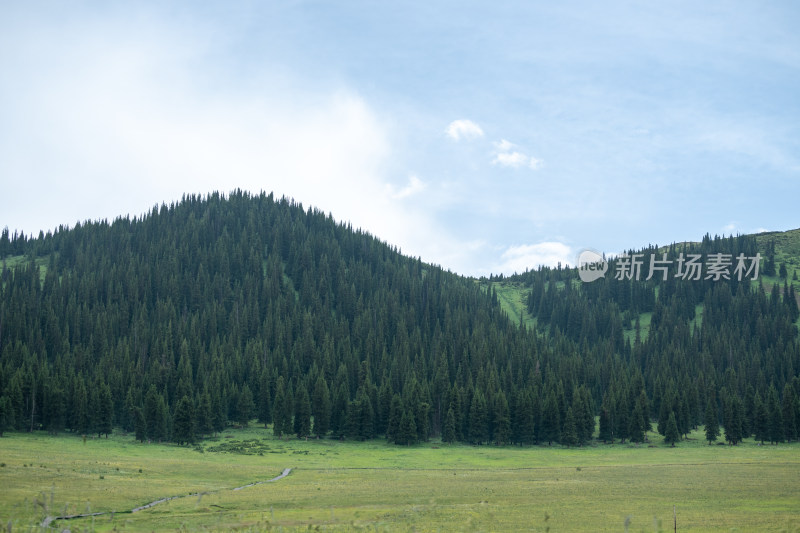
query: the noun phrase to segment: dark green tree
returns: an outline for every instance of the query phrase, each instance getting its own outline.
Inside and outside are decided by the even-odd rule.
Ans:
[[[0,436],[1,438],[6,430],[10,429],[11,413],[11,409],[10,400],[5,396],[0,396]]]
[[[400,420],[400,422],[395,440],[395,443],[399,445],[409,445],[417,443],[417,430],[414,415],[408,410],[404,410]]]
[[[767,408],[769,415],[768,431],[770,443],[776,444],[783,441],[784,437],[783,416],[780,404],[778,398],[777,390],[774,386],[770,386],[768,393]]]
[[[284,376],[280,376],[277,381],[273,409],[273,434],[278,437],[292,433],[292,413],[285,388]]]
[[[470,408],[469,416],[470,440],[476,444],[486,443],[489,437],[488,422],[488,410],[485,396],[479,390],[474,392]]]
[[[568,408],[564,422],[564,426],[561,435],[561,444],[562,444],[568,447],[575,446],[579,444],[577,433],[575,417],[572,408]]]
[[[510,415],[508,402],[503,392],[501,390],[495,398],[493,413],[494,440],[497,445],[501,445],[508,442],[511,434]]]
[[[197,425],[196,430],[199,435],[209,435],[214,432],[212,403],[210,395],[207,388],[203,392],[199,397],[196,417]]]
[[[255,405],[252,392],[246,382],[239,394],[236,406],[236,420],[241,425],[247,427],[255,412]]]
[[[300,384],[295,393],[295,404],[293,428],[294,432],[299,438],[303,438],[309,436],[311,432],[311,402],[306,387]]]
[[[134,422],[135,438],[141,442],[144,442],[147,438],[147,426],[143,409],[139,407],[134,407]]]
[[[798,398],[791,384],[787,382],[784,387],[783,391],[781,407],[782,413],[782,420],[784,432],[784,436],[787,442],[791,442],[797,438],[797,429],[795,425],[795,415],[797,408]]]
[[[313,433],[319,437],[324,437],[328,432],[330,428],[331,406],[330,392],[327,383],[321,373],[315,384],[312,401],[312,412],[314,420],[313,425]]]
[[[715,442],[719,435],[719,430],[718,419],[716,409],[716,401],[710,397],[707,402],[704,417],[704,428],[706,440],[708,441],[709,445]]]
[[[673,448],[676,442],[680,441],[680,436],[675,415],[674,416],[674,412],[671,412],[668,419],[665,430],[664,441],[666,444],[670,444]]]
[[[195,442],[195,419],[194,406],[192,401],[186,394],[178,401],[173,418],[173,440],[179,444],[191,444]]]
[[[754,425],[753,429],[755,437],[755,440],[760,441],[762,445],[767,440],[769,440],[769,413],[766,405],[757,391],[754,400]]]
[[[452,408],[448,408],[447,412],[445,416],[443,428],[442,433],[442,441],[450,443],[456,441],[456,425],[455,416],[454,412]]]
[[[100,383],[99,388],[98,399],[97,424],[95,429],[100,437],[101,433],[108,437],[112,432],[112,422],[114,411],[114,405],[110,387],[105,383]]]

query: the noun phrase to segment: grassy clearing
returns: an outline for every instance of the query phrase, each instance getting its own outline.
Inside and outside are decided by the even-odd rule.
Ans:
[[[537,320],[529,314],[527,310],[526,299],[530,291],[520,283],[504,281],[492,283],[502,309],[508,314],[510,320],[515,324],[520,324],[520,316],[527,327],[533,327]]]
[[[621,531],[626,517],[630,517],[630,531],[654,531],[654,518],[671,527],[672,505],[677,505],[680,531],[756,531],[800,530],[800,444],[757,447],[751,440],[737,447],[704,445],[700,431],[674,449],[662,446],[660,437],[650,436],[657,446],[601,445],[581,449],[449,446],[434,442],[408,448],[389,446],[381,442],[279,441],[262,429],[251,428],[203,445],[204,453],[188,447],[136,444],[130,436],[83,440],[72,436],[52,437],[42,434],[12,434],[0,440],[0,480],[0,520],[22,530],[40,523],[46,512],[35,500],[45,501],[51,515],[66,512],[126,510],[162,497],[203,492],[207,494],[173,500],[142,512],[61,522],[73,529],[117,530],[212,529],[308,529],[444,530]],[[275,477],[287,466],[294,469],[284,480],[234,491],[230,488]]]
[[[17,256],[10,256],[0,259],[0,272],[5,268],[14,269],[22,265],[28,264],[30,261],[28,257],[23,255]],[[47,272],[49,261],[49,257],[37,257],[35,260],[35,264],[39,266],[40,270],[40,282],[44,281]]]

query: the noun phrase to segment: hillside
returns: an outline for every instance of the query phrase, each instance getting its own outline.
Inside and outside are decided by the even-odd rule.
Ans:
[[[683,436],[703,422],[722,422],[732,443],[753,435],[766,440],[795,440],[800,423],[800,356],[795,324],[799,316],[793,284],[780,283],[780,265],[786,262],[790,279],[797,265],[793,237],[765,241],[750,237],[711,239],[668,252],[765,253],[773,266],[765,282],[603,281],[580,285],[575,270],[542,269],[488,285],[406,256],[370,235],[289,200],[237,192],[187,198],[139,217],[87,223],[31,239],[6,232],[0,238],[2,265],[0,297],[0,421],[5,429],[107,434],[119,428],[143,440],[188,442],[255,419],[277,435],[316,436],[365,440],[378,437],[403,445],[432,438],[475,443],[543,443],[582,444],[592,440],[642,439],[652,420],[662,433],[671,414]]]

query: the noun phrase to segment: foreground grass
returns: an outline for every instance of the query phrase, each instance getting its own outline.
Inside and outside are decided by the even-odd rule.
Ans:
[[[800,523],[800,445],[758,446],[749,441],[737,447],[704,445],[698,433],[675,448],[619,445],[577,449],[450,446],[433,443],[407,448],[389,446],[380,442],[278,441],[262,429],[251,428],[203,445],[204,453],[188,447],[136,444],[130,436],[83,441],[75,436],[50,437],[42,434],[12,434],[0,440],[0,519],[14,529],[32,529],[48,514],[117,510],[118,514],[53,524],[77,530],[209,530],[322,529],[537,531],[622,531],[627,518],[630,531],[671,530],[673,505],[677,506],[678,523],[680,531],[799,531]],[[120,512],[162,497],[203,492],[207,494],[177,499],[132,515]],[[294,469],[287,479],[234,491],[230,488],[275,477],[287,466]],[[225,448],[235,452],[210,451]]]

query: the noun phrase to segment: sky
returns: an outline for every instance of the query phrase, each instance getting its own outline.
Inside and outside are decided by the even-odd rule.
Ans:
[[[0,226],[33,234],[82,221],[141,215],[156,205],[178,201],[183,194],[240,189],[289,197],[366,230],[410,255],[464,275],[511,274],[541,265],[574,264],[579,250],[590,248],[609,253],[718,235],[800,228],[800,3],[751,1],[363,2],[252,1],[0,2]]]

